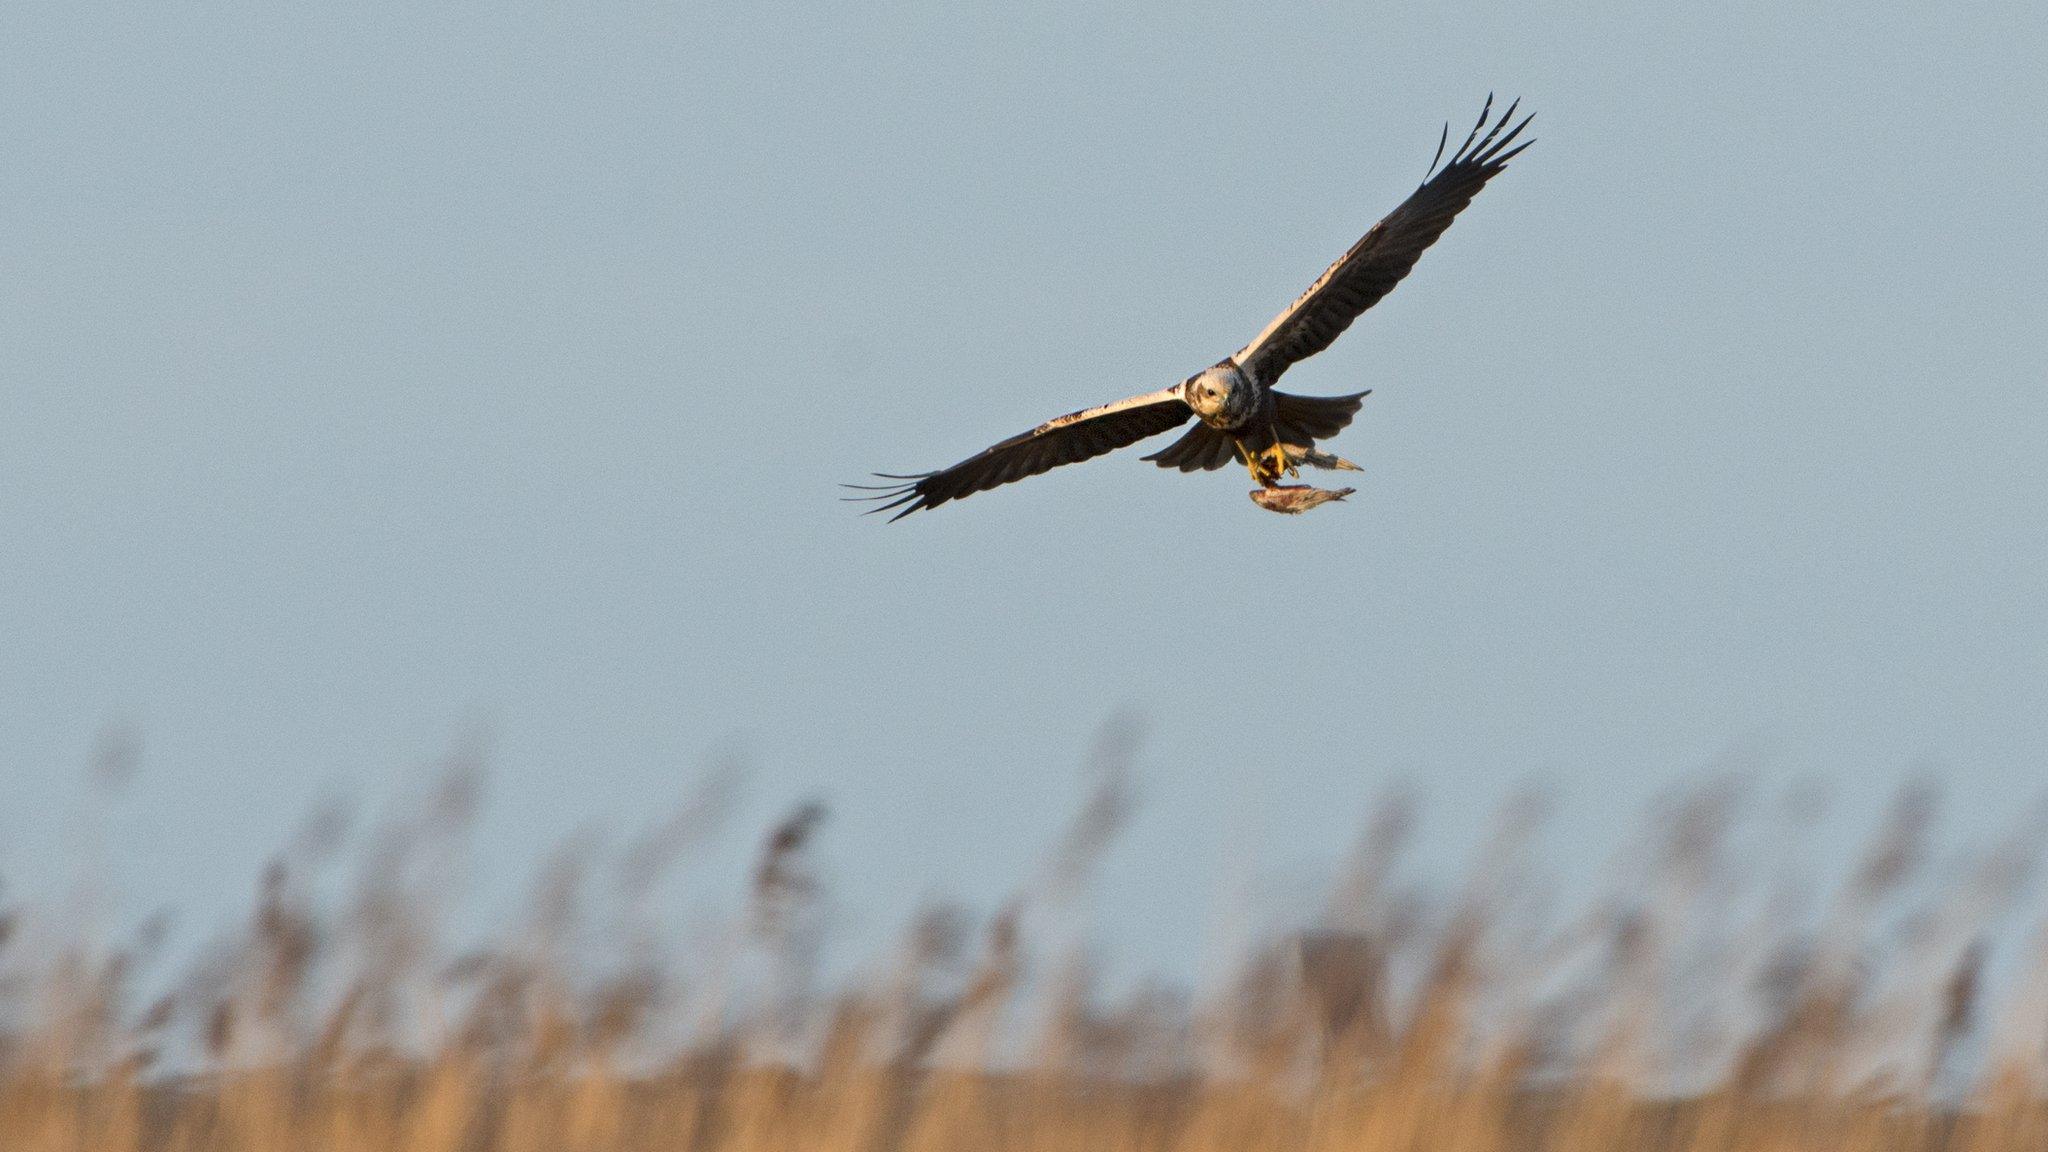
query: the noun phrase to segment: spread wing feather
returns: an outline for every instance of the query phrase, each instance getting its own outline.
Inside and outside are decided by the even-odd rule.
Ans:
[[[1193,415],[1176,387],[1061,416],[993,446],[949,468],[935,472],[912,475],[877,474],[882,479],[902,482],[874,486],[848,485],[878,491],[878,496],[851,498],[880,501],[870,513],[899,509],[892,519],[1047,471],[1057,466],[1087,460],[1181,425]]]
[[[1231,463],[1236,457],[1235,440],[1227,433],[1202,424],[1198,424],[1163,450],[1141,458],[1164,468],[1176,468],[1185,473],[1214,470]]]
[[[1348,395],[1329,397],[1307,397],[1276,391],[1275,430],[1283,443],[1300,448],[1313,447],[1315,442],[1332,438],[1349,425],[1370,390]]]
[[[1510,147],[1533,117],[1512,123],[1518,101],[1487,129],[1492,101],[1490,95],[1479,121],[1449,162],[1431,173],[1411,196],[1370,230],[1234,358],[1242,368],[1269,387],[1291,365],[1328,347],[1359,315],[1391,291],[1480,189],[1534,140]],[[1439,160],[1448,134],[1447,126],[1437,154]]]

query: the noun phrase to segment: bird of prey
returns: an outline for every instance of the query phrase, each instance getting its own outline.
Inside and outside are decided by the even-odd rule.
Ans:
[[[1448,163],[1439,168],[1448,139],[1447,124],[1425,179],[1411,195],[1371,229],[1244,348],[1170,388],[1063,415],[942,470],[912,475],[876,474],[883,485],[848,485],[880,494],[853,498],[879,502],[870,512],[897,510],[892,520],[1068,464],[1086,460],[1181,426],[1193,417],[1197,425],[1147,461],[1185,472],[1213,470],[1240,460],[1263,491],[1252,494],[1263,507],[1301,511],[1302,499],[1273,491],[1301,465],[1358,470],[1356,465],[1314,447],[1347,427],[1368,392],[1332,397],[1309,397],[1280,392],[1273,387],[1289,366],[1327,348],[1358,316],[1393,289],[1485,184],[1534,141],[1514,143],[1532,117],[1513,122],[1518,102],[1493,121],[1490,95],[1477,123]]]

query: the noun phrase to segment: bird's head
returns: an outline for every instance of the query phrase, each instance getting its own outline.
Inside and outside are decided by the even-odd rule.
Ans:
[[[1220,368],[1211,368],[1186,380],[1182,387],[1183,400],[1204,420],[1215,420],[1231,415],[1235,381],[1232,374]]]

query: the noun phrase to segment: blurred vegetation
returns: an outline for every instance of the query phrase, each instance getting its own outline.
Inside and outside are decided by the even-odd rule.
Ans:
[[[1796,848],[1814,829],[1813,805],[1768,803],[1729,781],[1708,782],[1654,810],[1604,889],[1573,905],[1543,883],[1532,843],[1543,818],[1538,797],[1512,801],[1463,879],[1445,889],[1402,879],[1401,859],[1417,828],[1413,803],[1396,795],[1376,807],[1311,923],[1262,925],[1227,981],[1191,992],[1157,980],[1106,993],[1082,950],[1048,929],[1131,813],[1129,731],[1110,731],[1073,824],[1010,902],[986,917],[939,905],[917,915],[891,953],[844,977],[825,976],[829,893],[810,856],[826,811],[800,806],[763,834],[742,912],[683,933],[661,923],[656,889],[730,819],[732,775],[713,773],[675,814],[611,849],[576,843],[542,866],[518,920],[474,947],[447,938],[453,875],[478,804],[478,765],[461,757],[403,818],[356,830],[339,810],[317,813],[263,874],[242,928],[172,963],[159,920],[117,944],[92,939],[65,907],[7,906],[0,920],[0,1149],[705,1150],[1187,1149],[2048,1149],[2048,949],[2020,923],[2046,826],[2034,811],[2002,842],[1954,857],[1935,851],[1932,792],[1906,789],[1843,879],[1815,877]],[[111,789],[134,770],[135,745],[110,739],[97,772]]]

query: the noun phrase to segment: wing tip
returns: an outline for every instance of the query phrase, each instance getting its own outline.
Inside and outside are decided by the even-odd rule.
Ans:
[[[1440,171],[1432,161],[1431,178],[1443,175],[1455,169],[1480,168],[1489,176],[1504,168],[1507,162],[1536,141],[1532,138],[1510,149],[1510,147],[1536,116],[1531,112],[1515,120],[1521,101],[1519,97],[1512,101],[1497,119],[1490,113],[1496,97],[1490,91],[1478,122]]]
[[[873,473],[878,478],[896,480],[900,482],[882,485],[841,483],[840,487],[872,494],[839,497],[841,502],[868,502],[876,505],[861,512],[863,516],[900,509],[896,515],[889,518],[891,522],[911,513],[944,501],[932,499],[932,493],[925,488],[924,482],[937,473],[928,473],[915,476],[898,476],[894,474]]]

